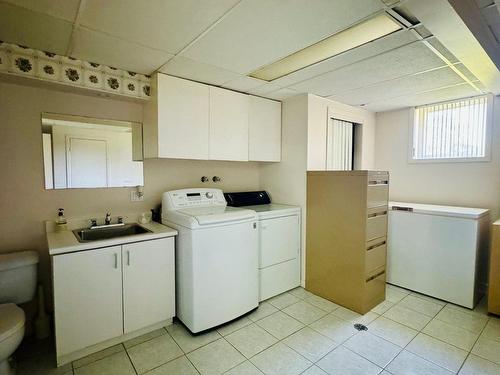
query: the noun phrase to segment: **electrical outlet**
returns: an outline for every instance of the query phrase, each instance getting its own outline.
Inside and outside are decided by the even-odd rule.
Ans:
[[[139,193],[135,190],[134,190],[130,192],[130,198],[131,202],[136,202],[145,200],[143,195],[139,196]]]

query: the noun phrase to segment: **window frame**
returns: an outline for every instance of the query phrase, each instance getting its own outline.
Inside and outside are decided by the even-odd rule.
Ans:
[[[415,115],[416,107],[412,107],[409,113],[408,125],[409,129],[408,145],[407,149],[408,153],[407,158],[409,164],[420,164],[455,163],[464,163],[487,162],[491,162],[492,156],[493,127],[494,99],[494,95],[490,94],[477,96],[486,96],[487,101],[485,139],[485,157],[443,158],[419,159],[414,158],[413,154]],[[422,106],[452,103],[473,98],[475,97],[466,97],[458,99],[445,101],[441,102],[431,103]]]

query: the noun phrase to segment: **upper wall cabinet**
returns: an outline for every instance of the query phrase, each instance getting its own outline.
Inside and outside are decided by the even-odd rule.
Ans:
[[[161,74],[157,74],[152,79],[153,96],[151,102],[145,105],[144,116],[144,130],[145,158],[167,158],[198,159],[207,160],[209,155],[208,150],[209,118],[209,87],[206,85]]]
[[[249,137],[248,121],[249,115],[249,100],[247,95],[236,92],[215,87],[210,87],[210,121],[209,144],[209,158],[213,160],[225,160],[248,161]]]
[[[252,96],[157,73],[152,79],[153,96],[151,102],[146,104],[144,112],[144,153],[146,158],[170,158],[242,161],[281,161],[281,102]]]
[[[279,162],[281,159],[281,102],[271,100],[253,96],[249,96],[249,154],[249,160],[254,161],[264,161]]]

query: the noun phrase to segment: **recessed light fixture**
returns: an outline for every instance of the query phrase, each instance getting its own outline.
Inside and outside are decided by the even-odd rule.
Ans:
[[[386,13],[382,13],[376,16],[331,36],[273,63],[263,67],[249,74],[250,77],[261,79],[267,81],[271,81],[284,76],[319,62],[362,45],[375,40],[402,29],[400,24]]]

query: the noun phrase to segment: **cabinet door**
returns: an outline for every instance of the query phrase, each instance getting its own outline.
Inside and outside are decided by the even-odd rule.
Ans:
[[[272,161],[279,162],[281,159],[281,103],[276,101],[253,96],[249,96],[249,160],[254,161]]]
[[[298,257],[300,244],[300,236],[299,217],[297,215],[262,220],[259,222],[260,228],[260,268],[264,268],[276,264],[293,259]]]
[[[173,237],[122,245],[123,267],[124,327],[124,332],[128,333],[171,318],[175,315],[175,298],[174,243]]]
[[[248,161],[248,95],[238,93],[214,87],[210,87],[210,115],[209,158],[215,160],[225,160]]]
[[[209,86],[198,83],[161,74],[158,74],[158,107],[158,157],[163,158],[208,159],[209,106]]]
[[[58,357],[123,334],[121,249],[120,245],[99,249],[53,256],[53,273],[55,320],[56,344]]]

